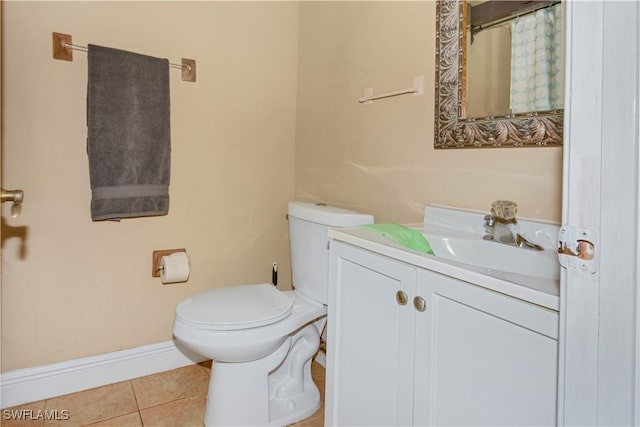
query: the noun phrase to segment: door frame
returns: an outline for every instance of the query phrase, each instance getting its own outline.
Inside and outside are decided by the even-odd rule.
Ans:
[[[561,279],[561,316],[559,374],[558,425],[640,425],[640,297],[638,293],[639,167],[640,125],[639,44],[640,8],[638,2],[593,1],[569,1],[567,5],[567,39],[565,105],[565,138],[563,168],[563,224],[588,229],[594,236],[597,271],[593,274],[577,270],[563,269]]]

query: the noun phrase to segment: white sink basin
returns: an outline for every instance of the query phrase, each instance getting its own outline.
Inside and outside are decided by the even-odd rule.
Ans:
[[[484,239],[484,213],[429,205],[425,210],[425,221],[421,224],[406,225],[423,234],[430,243],[435,256],[409,249],[389,237],[377,232],[360,228],[329,229],[329,237],[419,267],[448,276],[557,311],[559,310],[560,276],[561,269],[557,254],[557,238],[559,226],[541,221],[519,220],[518,225],[523,235],[546,250],[540,251],[516,247]]]
[[[556,251],[547,249],[543,251],[539,251],[511,246],[489,240],[484,240],[481,235],[461,232],[446,233],[425,229],[421,229],[422,233],[431,245],[436,257],[482,268],[491,275],[501,272],[523,275],[555,280],[559,279],[560,269]]]

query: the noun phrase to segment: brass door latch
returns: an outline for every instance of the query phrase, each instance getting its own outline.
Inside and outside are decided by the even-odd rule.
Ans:
[[[15,218],[19,217],[22,211],[22,203],[24,199],[24,192],[21,190],[5,190],[3,187],[0,191],[0,199],[1,203],[8,202],[13,202],[11,209],[11,217]]]
[[[560,229],[558,241],[558,256],[560,264],[563,268],[581,270],[588,273],[593,274],[597,271],[597,258],[596,247],[594,243],[596,240],[594,232],[587,229],[564,225]]]

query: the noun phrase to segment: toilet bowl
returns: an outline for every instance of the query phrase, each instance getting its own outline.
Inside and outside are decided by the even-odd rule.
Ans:
[[[292,291],[284,292],[278,291],[272,284],[258,284],[231,287],[211,290],[187,299],[178,305],[174,325],[174,334],[186,345],[193,350],[213,360],[223,362],[247,362],[262,358],[276,350],[290,333],[307,323],[326,314],[326,307]],[[244,313],[247,318],[246,322],[236,320],[224,321],[224,313],[229,313],[229,320],[234,316],[239,320]],[[204,310],[207,303],[211,303],[211,308],[208,312]],[[253,303],[248,302],[253,298]]]
[[[201,355],[213,360],[204,421],[206,426],[235,425],[283,425],[295,422],[312,415],[320,406],[320,393],[311,378],[311,361],[319,346],[321,333],[326,321],[327,300],[328,244],[327,227],[353,226],[373,222],[373,217],[334,207],[298,202],[290,202],[288,208],[294,291],[281,291],[268,283],[217,288],[194,295],[178,304],[173,329],[174,336],[187,347]]]
[[[280,292],[272,284],[257,284],[212,290],[186,300],[178,305],[174,327],[174,335],[185,345],[200,354],[213,360],[205,420],[206,426],[227,425],[283,425],[313,414],[320,405],[319,392],[309,377],[305,382],[304,373],[304,363],[310,362],[318,347],[327,309],[325,305],[315,302],[293,292]],[[226,311],[243,299],[264,297],[265,305],[247,304],[243,309],[252,308],[257,310],[247,315],[252,319],[246,325],[241,322],[235,322],[231,325],[221,322],[206,323],[204,317],[195,318],[194,313],[203,314],[196,305],[213,300],[221,305],[228,301]],[[274,317],[257,320],[256,312],[269,312],[268,308],[277,308],[271,311]],[[224,316],[212,309],[209,314],[220,319]],[[286,355],[289,355],[287,367],[283,367]],[[285,310],[286,316],[282,317],[278,310]]]

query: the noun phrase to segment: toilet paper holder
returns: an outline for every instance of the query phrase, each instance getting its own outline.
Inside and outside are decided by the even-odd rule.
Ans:
[[[152,277],[160,277],[162,268],[160,264],[161,264],[161,258],[168,255],[179,252],[186,252],[186,248],[177,248],[179,249],[157,250],[153,251],[152,256]]]

